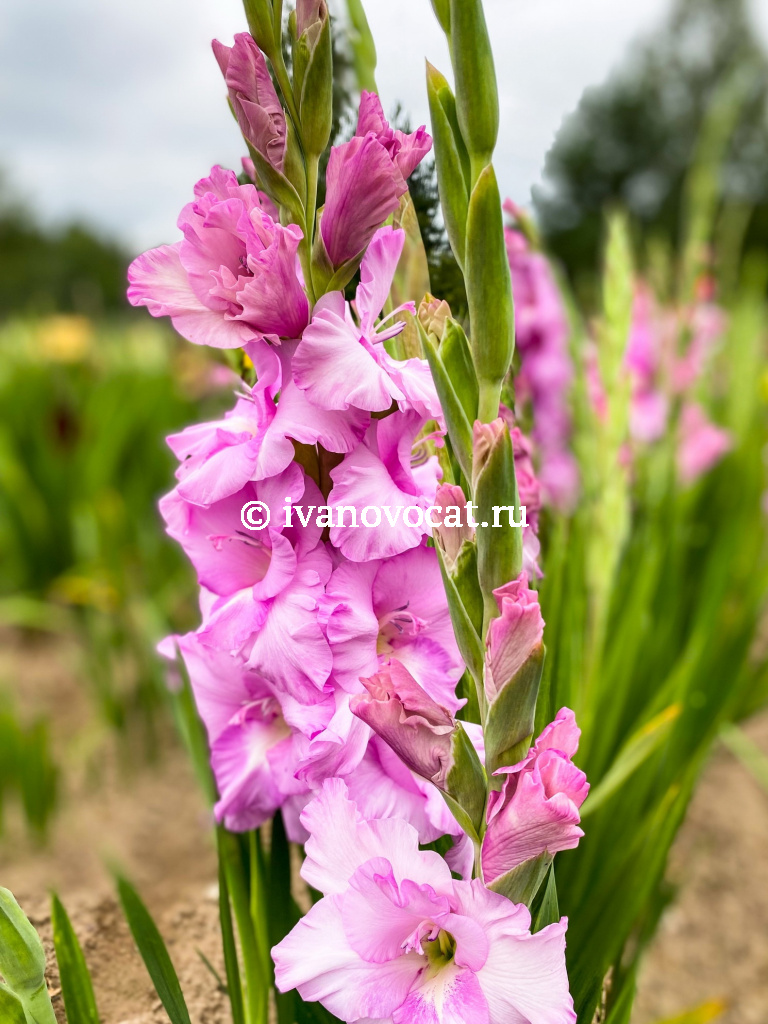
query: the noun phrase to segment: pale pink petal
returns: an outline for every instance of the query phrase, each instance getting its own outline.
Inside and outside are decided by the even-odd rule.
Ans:
[[[134,306],[145,305],[153,317],[170,316],[174,327],[180,335],[190,342],[221,348],[235,348],[241,346],[254,338],[254,331],[249,325],[225,320],[219,311],[210,309],[199,300],[190,286],[188,276],[179,259],[180,243],[148,251],[133,261],[128,272],[130,285],[127,293],[129,301]]]
[[[419,885],[407,879],[398,884],[387,858],[375,858],[360,866],[350,880],[349,887],[342,897],[342,920],[349,945],[366,961],[383,964],[399,956],[405,948],[415,945],[426,936],[422,935],[422,926],[427,922],[433,938],[449,916],[450,904],[446,896],[436,894],[430,885]]]
[[[341,917],[342,896],[327,896],[312,907],[285,939],[271,950],[275,965],[275,978],[278,989],[284,992],[296,987],[304,1001],[319,1001],[332,1013],[344,1021],[357,1021],[361,1018],[387,1019],[403,1002],[422,966],[423,958],[414,953],[397,957],[388,964],[369,964],[357,955],[348,944]]]
[[[294,380],[312,403],[324,409],[346,410],[351,406],[372,411],[386,411],[395,401],[405,397],[360,340],[360,332],[330,308],[315,313],[311,323],[304,332],[293,361]]]
[[[490,1019],[488,1005],[477,977],[473,972],[451,965],[434,974],[426,972],[409,994],[405,1002],[393,1015],[393,1024],[489,1024]]]
[[[391,863],[395,879],[399,882],[407,878],[418,883],[430,884],[441,892],[451,892],[451,877],[443,859],[433,852],[418,850],[419,837],[415,829],[407,822],[398,818],[367,820],[360,815],[354,802],[349,799],[346,785],[342,779],[330,779],[325,781],[319,795],[304,809],[302,823],[311,836],[306,845],[306,856],[301,874],[309,884],[326,894],[341,893],[347,889],[350,878],[361,865],[374,858],[384,857]]]
[[[366,335],[371,335],[375,322],[386,304],[405,240],[405,231],[388,226],[376,231],[363,259],[360,270],[360,281],[356,293],[356,306],[362,332]]]

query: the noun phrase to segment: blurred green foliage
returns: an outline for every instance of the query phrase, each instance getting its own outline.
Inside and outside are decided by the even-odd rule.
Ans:
[[[52,755],[49,723],[40,716],[28,725],[22,723],[9,697],[0,694],[0,837],[3,833],[6,807],[10,799],[18,799],[31,832],[39,839],[45,838],[47,824],[58,800],[59,772]]]
[[[156,507],[157,498],[172,486],[174,461],[164,443],[164,435],[208,414],[216,416],[229,401],[235,377],[201,351],[182,346],[170,331],[150,322],[129,325],[92,322],[82,316],[62,316],[14,321],[0,329],[0,588],[0,624],[70,632],[80,639],[86,671],[106,720],[121,730],[136,713],[152,728],[153,708],[162,697],[161,670],[152,645],[174,626],[185,627],[194,620],[193,591],[188,566],[175,545],[166,539]]]

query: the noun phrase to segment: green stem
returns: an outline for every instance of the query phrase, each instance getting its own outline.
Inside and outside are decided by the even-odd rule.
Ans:
[[[479,392],[478,419],[484,423],[488,423],[498,418],[499,414],[499,407],[501,399],[501,393],[502,381],[495,381],[481,380],[479,383]]]
[[[311,306],[314,306],[316,299],[312,278],[311,251],[311,244],[308,237],[307,238],[306,223],[304,226],[304,238],[300,244],[298,252],[303,274],[305,288]]]
[[[268,996],[269,986],[263,972],[263,961],[252,919],[249,896],[238,839],[222,827],[217,832],[219,856],[224,869],[238,931],[245,977],[245,1004],[247,1024],[268,1024]]]
[[[471,189],[473,189],[483,170],[491,163],[492,157],[492,153],[486,154],[470,154]]]
[[[300,119],[298,109],[295,102],[291,83],[285,63],[281,46],[271,58],[277,80],[285,106],[293,123],[298,138],[303,147]]]
[[[319,172],[319,155],[307,154],[306,159],[307,188],[306,215],[306,224],[310,248],[314,239],[317,204],[317,191]]]

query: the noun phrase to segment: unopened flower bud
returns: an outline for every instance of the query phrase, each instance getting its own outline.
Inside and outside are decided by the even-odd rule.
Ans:
[[[435,506],[441,509],[440,518],[441,525],[433,531],[433,537],[442,550],[445,564],[449,571],[453,569],[464,541],[472,542],[476,531],[469,523],[467,500],[461,487],[449,484],[441,484],[436,491]]]
[[[580,735],[573,712],[564,707],[553,722],[546,727],[526,757],[515,765],[498,769],[496,773],[504,779],[501,791],[490,792],[487,813],[487,828],[482,847],[482,867],[485,884],[503,893],[511,871],[545,853],[551,856],[560,851],[574,848],[583,834],[579,827],[580,817],[579,810],[590,789],[585,774],[572,763],[571,759],[576,752]]]
[[[302,140],[307,152],[317,157],[326,147],[330,138],[333,116],[333,62],[329,12],[325,0],[298,0],[296,11],[296,43],[294,49],[294,84],[297,94]]]
[[[392,660],[371,678],[362,680],[369,694],[353,697],[350,704],[352,712],[368,724],[398,755],[409,769],[430,781],[440,790],[456,818],[468,834],[477,836],[484,808],[486,785],[484,772],[476,751],[467,733],[446,709],[433,700],[400,662]]]
[[[371,727],[398,755],[411,770],[432,782],[439,788],[444,789],[447,775],[452,763],[451,752],[451,740],[456,724],[451,713],[432,699],[398,660],[392,660],[376,675],[362,681],[368,694],[353,697],[350,705],[353,713]]]
[[[484,679],[484,687],[489,706],[486,727],[486,762],[489,773],[495,772],[498,767],[519,761],[525,753],[532,736],[536,703],[544,658],[543,635],[544,624],[536,592],[528,588],[525,573],[494,592],[500,615],[491,621],[487,634]]]
[[[214,39],[212,45],[215,56],[226,82],[233,111],[246,141],[265,158],[274,169],[283,172],[286,148],[286,118],[275,89],[263,54],[249,33],[240,33],[235,36],[234,45],[229,47]]]
[[[514,514],[520,520],[519,501],[515,473],[513,447],[509,429],[500,416],[499,417],[490,423],[475,422],[473,432],[472,487],[477,510],[476,519],[485,526],[478,532],[478,577],[490,612],[496,614],[492,592],[520,574],[522,564],[522,526],[512,526]],[[502,518],[501,510],[506,510],[506,517]]]
[[[427,333],[434,334],[438,339],[442,339],[443,333],[447,318],[451,316],[450,305],[444,300],[439,300],[432,295],[428,293],[421,302],[418,311],[418,317]]]

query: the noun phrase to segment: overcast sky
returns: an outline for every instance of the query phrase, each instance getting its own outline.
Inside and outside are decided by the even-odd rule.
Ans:
[[[239,0],[33,0],[4,0],[0,31],[0,161],[18,190],[47,220],[77,216],[118,235],[133,251],[176,239],[175,219],[193,184],[215,162],[237,168],[243,148],[224,100],[221,78],[209,47],[212,36],[227,42],[246,25]],[[495,161],[504,192],[525,204],[541,171],[544,157],[564,116],[575,107],[585,86],[600,83],[621,60],[631,40],[658,25],[669,5],[666,0],[485,0],[501,94],[501,138]],[[424,57],[446,72],[450,64],[427,0],[367,0],[366,7],[379,51],[378,81],[386,110],[401,100],[415,125],[428,120],[424,82]],[[751,0],[765,37],[768,33],[768,0]]]

